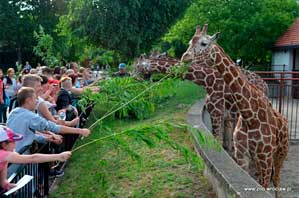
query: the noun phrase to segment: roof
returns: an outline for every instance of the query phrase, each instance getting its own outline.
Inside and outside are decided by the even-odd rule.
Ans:
[[[282,36],[280,36],[276,42],[274,47],[294,47],[299,45],[299,18],[297,18],[294,22]]]

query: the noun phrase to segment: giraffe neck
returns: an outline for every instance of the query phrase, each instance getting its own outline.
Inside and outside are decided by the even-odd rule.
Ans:
[[[215,66],[222,76],[225,83],[227,85],[231,92],[238,108],[241,114],[244,119],[248,119],[252,118],[254,112],[257,112],[257,108],[252,108],[250,101],[253,98],[257,99],[259,95],[256,89],[252,88],[250,84],[238,67],[236,67],[234,62],[230,58],[223,50],[220,46],[214,45],[211,51],[210,57],[213,61]]]
[[[149,60],[151,67],[152,72],[159,72],[166,73],[170,68],[172,66],[178,63],[179,63],[179,61],[175,59],[170,59],[166,58],[162,59],[150,58]]]
[[[214,90],[214,86],[217,84],[219,84],[218,89],[222,89],[223,87],[223,81],[218,71],[210,67],[207,67],[207,65],[199,62],[195,62],[197,63],[192,63],[187,72],[185,73],[184,78],[204,87],[208,93],[209,94],[211,94]]]
[[[192,60],[191,66],[189,67],[188,71],[185,75],[185,79],[191,80],[197,84],[202,85],[207,91],[210,94],[214,91],[215,87],[213,86],[216,86],[218,92],[221,88],[222,89],[224,93],[224,83],[222,78],[220,74],[217,70],[216,68],[212,67],[213,63],[211,59],[209,58],[209,54],[202,54],[194,57]]]

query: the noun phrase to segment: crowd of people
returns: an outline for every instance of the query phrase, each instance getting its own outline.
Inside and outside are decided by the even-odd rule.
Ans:
[[[88,88],[96,92],[100,91],[98,86],[93,86],[98,79],[94,79],[91,74],[91,69],[88,67],[79,67],[76,62],[69,63],[69,67],[56,67],[52,69],[46,66],[39,65],[35,68],[31,67],[28,61],[18,77],[16,77],[14,68],[9,68],[4,76],[4,71],[0,70],[0,167],[0,183],[1,191],[4,192],[15,186],[7,181],[7,171],[8,163],[35,163],[55,161],[66,161],[71,155],[71,151],[62,152],[58,154],[32,154],[24,151],[35,142],[43,144],[49,142],[57,146],[63,142],[62,134],[72,134],[81,135],[85,137],[89,136],[90,130],[79,125],[84,122],[80,109],[76,103],[84,91]],[[121,64],[120,70],[125,67]]]

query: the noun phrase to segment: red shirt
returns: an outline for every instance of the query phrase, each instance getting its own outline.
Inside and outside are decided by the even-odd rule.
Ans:
[[[4,92],[4,85],[2,80],[0,78],[0,104],[4,104],[4,94],[3,96]]]

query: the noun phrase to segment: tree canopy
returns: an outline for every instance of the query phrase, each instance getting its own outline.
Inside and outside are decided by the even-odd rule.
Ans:
[[[73,34],[80,37],[86,37],[91,44],[105,49],[119,51],[123,58],[131,58],[151,48],[153,41],[157,41],[168,29],[175,22],[177,17],[181,15],[188,6],[189,0],[154,0],[150,1],[146,0],[128,0],[124,1],[116,0],[103,0],[99,1],[81,0],[76,0],[70,3],[68,17],[70,26]]]
[[[299,8],[295,0],[171,0],[74,0],[11,0],[9,1],[0,1],[0,64],[9,62],[11,64],[18,60],[24,62],[28,60],[32,61],[51,60],[49,64],[69,61],[91,59],[93,63],[115,65],[120,61],[127,61],[154,48],[159,48],[163,51],[168,51],[172,56],[180,57],[187,47],[197,25],[209,24],[209,33],[221,32],[221,37],[218,42],[233,59],[242,58],[246,64],[269,64],[271,60],[271,48],[277,39],[289,26],[299,14]],[[40,24],[44,33],[34,36],[34,32],[40,32]],[[49,53],[39,53],[38,49],[44,49]]]
[[[53,35],[55,27],[56,26],[60,16],[66,12],[66,7],[68,0],[42,0],[44,1],[36,0],[12,0],[6,1],[0,1],[0,51],[1,55],[0,60],[0,64],[6,63],[11,64],[18,60],[23,61],[35,59],[33,52],[33,47],[36,43],[33,32],[39,30],[39,25],[42,25],[46,32],[48,32]],[[8,54],[10,60],[6,60],[2,59]]]
[[[248,64],[261,64],[270,63],[271,59],[271,49],[277,39],[289,26],[299,14],[299,7],[295,0],[213,0],[202,0],[200,1],[193,1],[193,3],[188,9],[182,20],[175,24],[167,34],[162,39],[159,45],[162,48],[172,46],[168,49],[177,56],[181,56],[182,48],[186,47],[188,43],[187,38],[191,39],[197,25],[209,24],[209,34],[213,34],[216,32],[221,32],[221,37],[218,42],[233,59],[242,58]]]

